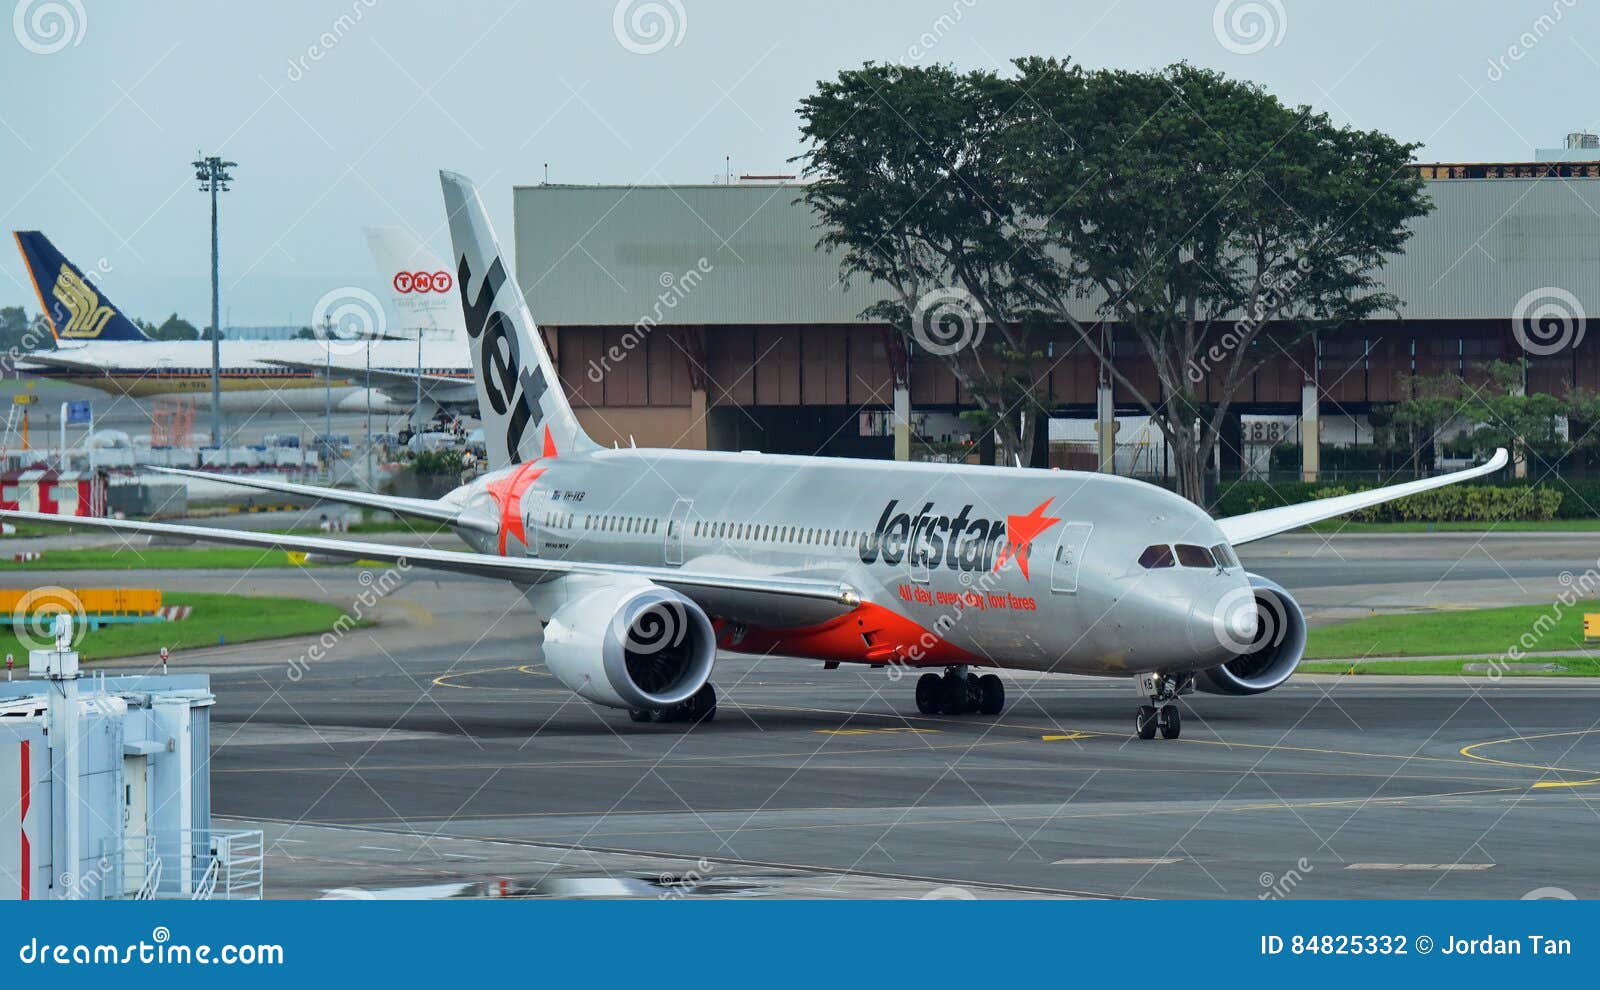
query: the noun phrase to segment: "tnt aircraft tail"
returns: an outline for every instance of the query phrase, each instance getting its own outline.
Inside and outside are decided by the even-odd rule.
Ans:
[[[108,298],[39,231],[15,231],[14,236],[39,298],[41,307],[56,340],[147,340],[151,339],[120,312]]]
[[[474,366],[480,412],[491,467],[501,467],[577,449],[593,449],[596,445],[584,432],[568,402],[552,362],[498,242],[481,199],[471,181],[455,172],[440,172],[453,247],[456,286],[459,292]]]
[[[391,302],[400,319],[399,329],[407,336],[420,333],[426,339],[466,340],[465,325],[455,286],[455,276],[452,268],[410,231],[401,227],[365,227],[368,245]]]

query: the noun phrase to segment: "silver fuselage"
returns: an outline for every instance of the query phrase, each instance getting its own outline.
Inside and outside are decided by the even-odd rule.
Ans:
[[[738,621],[718,623],[724,648],[843,661],[934,666],[960,662],[1026,670],[1116,674],[1214,667],[1232,657],[1217,626],[1218,603],[1248,586],[1239,566],[1143,568],[1138,559],[1151,544],[1214,546],[1226,542],[1211,517],[1175,493],[1134,480],[1093,473],[720,452],[618,449],[558,455],[484,475],[448,498],[501,521],[499,536],[462,528],[461,536],[482,552],[582,561],[840,581],[859,591],[863,604],[847,617],[804,603],[773,601],[767,609],[744,599],[734,608],[713,593],[693,595],[714,619],[737,613]],[[535,607],[548,610],[536,589],[528,590]],[[1026,575],[1018,545],[1026,545]]]

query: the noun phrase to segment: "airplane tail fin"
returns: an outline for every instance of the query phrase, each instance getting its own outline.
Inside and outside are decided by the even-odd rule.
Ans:
[[[453,247],[456,286],[459,292],[474,366],[480,412],[491,467],[501,467],[577,449],[593,449],[597,446],[584,432],[568,402],[562,385],[495,235],[489,217],[472,182],[458,173],[442,171],[440,175]]]
[[[455,290],[455,276],[446,263],[410,231],[402,227],[366,227],[364,231],[376,267],[389,295],[389,300],[400,319],[399,330],[408,335],[421,334],[427,339],[466,340],[465,323]]]
[[[76,339],[142,341],[151,339],[119,311],[103,293],[39,231],[14,231],[14,236],[40,301],[41,308],[57,341]]]

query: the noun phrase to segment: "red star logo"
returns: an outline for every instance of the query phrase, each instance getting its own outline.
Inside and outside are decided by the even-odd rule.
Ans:
[[[487,490],[501,510],[498,551],[501,555],[505,555],[508,535],[516,537],[525,547],[528,542],[523,519],[520,509],[524,494],[532,484],[546,470],[538,464],[546,457],[555,457],[556,451],[548,426],[546,427],[542,457],[538,460],[524,463],[503,476],[487,485]]]
[[[994,569],[998,572],[1008,559],[1014,556],[1025,580],[1031,580],[1029,572],[1029,552],[1036,537],[1061,520],[1057,517],[1044,516],[1044,511],[1054,498],[1045,501],[1025,515],[1007,515],[1007,543],[998,556]]]

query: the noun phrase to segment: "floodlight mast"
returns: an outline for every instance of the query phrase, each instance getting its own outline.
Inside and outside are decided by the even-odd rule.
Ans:
[[[233,178],[228,170],[237,166],[237,162],[225,161],[217,156],[200,156],[192,164],[195,169],[195,177],[200,182],[199,191],[209,193],[211,202],[211,285],[212,289],[211,322],[212,364],[210,376],[212,399],[212,444],[219,449],[222,445],[222,415],[220,391],[220,336],[219,261],[218,234],[218,193],[227,191]]]

